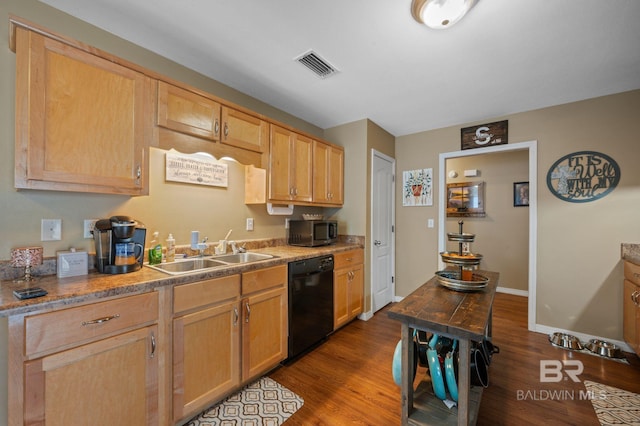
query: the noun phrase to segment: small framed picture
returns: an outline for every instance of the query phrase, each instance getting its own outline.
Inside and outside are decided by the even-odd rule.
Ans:
[[[529,181],[525,182],[515,182],[513,185],[513,197],[514,207],[529,206]]]

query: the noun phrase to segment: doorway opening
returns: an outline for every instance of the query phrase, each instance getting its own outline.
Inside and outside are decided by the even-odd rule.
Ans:
[[[528,150],[529,200],[528,233],[528,329],[534,332],[536,323],[536,271],[537,259],[536,255],[537,245],[537,140],[518,143],[494,146],[481,149],[474,149],[445,153],[441,153],[439,157],[439,180],[438,243],[439,253],[446,250],[446,169],[446,161],[449,159],[495,153],[522,150]],[[439,263],[441,270],[445,266],[440,258]]]

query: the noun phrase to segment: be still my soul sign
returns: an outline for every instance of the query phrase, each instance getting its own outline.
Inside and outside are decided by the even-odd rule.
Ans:
[[[593,201],[610,193],[618,184],[620,180],[620,169],[617,163],[610,157],[601,153],[590,151],[580,151],[565,156],[556,161],[549,170],[547,176],[547,186],[554,195],[562,200],[576,203]]]

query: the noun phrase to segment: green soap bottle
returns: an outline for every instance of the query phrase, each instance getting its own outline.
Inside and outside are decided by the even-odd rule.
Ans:
[[[153,238],[150,244],[149,253],[148,252],[149,262],[147,262],[151,265],[160,264],[162,261],[162,247],[158,240],[159,232],[153,232]]]

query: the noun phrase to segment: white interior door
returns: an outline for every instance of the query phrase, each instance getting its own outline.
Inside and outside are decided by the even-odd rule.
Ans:
[[[372,311],[375,312],[391,302],[395,293],[394,280],[394,222],[395,218],[394,189],[395,160],[372,149],[371,224],[372,223],[370,248],[371,252],[370,270],[372,293]]]

